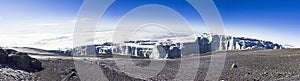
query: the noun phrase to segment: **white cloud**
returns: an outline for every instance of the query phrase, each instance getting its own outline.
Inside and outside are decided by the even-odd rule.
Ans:
[[[77,19],[71,20],[72,23],[81,22],[86,22],[92,19],[88,18],[79,18]]]
[[[41,24],[32,24],[35,26],[56,26],[60,24],[52,23],[43,23]]]

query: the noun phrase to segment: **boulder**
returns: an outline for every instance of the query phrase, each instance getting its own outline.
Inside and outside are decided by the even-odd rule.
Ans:
[[[31,67],[36,70],[41,70],[42,68],[42,63],[38,60],[34,58],[32,58],[31,61]]]
[[[8,57],[8,62],[9,60],[8,64],[19,69],[32,72],[41,70],[42,69],[41,62],[34,58],[32,58],[25,53],[22,53],[18,52],[14,54],[10,54]]]
[[[8,55],[1,47],[0,49],[0,64],[6,64],[7,63]]]
[[[238,66],[234,63],[231,65],[231,69],[236,68],[238,68]]]

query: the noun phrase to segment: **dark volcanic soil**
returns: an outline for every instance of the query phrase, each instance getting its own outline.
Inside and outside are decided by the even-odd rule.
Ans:
[[[81,79],[83,81],[88,80],[97,80],[105,78],[108,78],[105,80],[118,81],[127,81],[132,80],[136,81],[151,80],[191,80],[202,81],[206,77],[206,73],[209,69],[210,57],[210,53],[202,55],[197,55],[175,59],[165,60],[155,60],[134,58],[130,59],[124,57],[120,57],[112,59],[111,57],[107,58],[89,59],[80,60],[76,61],[80,66],[88,66],[80,70],[75,68],[74,61],[70,59],[49,59],[39,60],[43,63],[44,70],[39,72],[33,73],[37,76],[43,81],[62,81],[60,80],[69,81],[76,81]],[[237,51],[230,51],[226,52],[226,59],[223,71],[220,76],[219,80],[232,81],[239,81],[248,80],[252,81],[261,80],[279,80],[284,81],[288,80],[293,80],[300,81],[300,49],[283,49],[281,50],[259,50]],[[94,69],[100,69],[103,73],[104,76],[99,76],[98,74],[90,73],[88,72],[98,72]],[[76,76],[81,73],[88,77],[93,77],[95,78],[77,78],[82,76]],[[135,67],[144,68],[144,71],[139,70]],[[223,52],[217,52],[211,54],[225,53]],[[129,65],[133,60],[133,64]],[[93,76],[99,77],[97,79]],[[149,66],[150,68],[146,68]]]
[[[299,76],[300,74],[300,50],[298,49],[285,49],[281,50],[265,50],[249,51],[231,52],[227,52],[227,58],[224,71],[223,71],[221,79],[230,80],[286,80],[284,81],[293,79],[290,77]],[[231,70],[230,70],[228,65],[232,64],[233,63],[237,64],[238,67]],[[299,81],[300,77],[298,77],[297,81]]]
[[[65,60],[59,59],[50,59],[48,60],[40,60],[42,63],[43,68],[44,66],[44,70],[39,72],[36,72],[35,75],[39,77],[41,81],[80,81],[76,73],[76,71],[74,66],[74,62],[73,60],[69,60],[63,59]]]

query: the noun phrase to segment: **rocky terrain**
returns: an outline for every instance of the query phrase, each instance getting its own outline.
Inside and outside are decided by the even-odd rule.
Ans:
[[[278,50],[258,50],[236,51],[228,51],[225,63],[224,68],[220,77],[219,80],[232,81],[243,81],[247,80],[254,81],[268,80],[287,81],[292,81],[290,80],[299,81],[300,79],[300,67],[299,63],[300,53],[300,49],[282,49]],[[201,81],[205,79],[208,68],[209,70],[210,56],[213,54],[225,53],[223,52],[216,52],[214,53],[210,53],[204,54],[204,56],[200,55],[196,55],[188,57],[184,57],[181,59],[167,60],[165,65],[162,70],[159,68],[153,68],[147,69],[149,73],[152,71],[158,71],[159,73],[149,78],[140,78],[143,77],[148,77],[143,75],[135,76],[131,76],[131,80],[188,80],[192,80]],[[105,72],[110,71],[106,75],[109,80],[115,81],[122,80],[115,77],[120,77],[124,76],[124,67],[118,67],[115,62],[110,60],[100,61],[100,65]],[[143,67],[149,65],[149,60],[143,59],[133,59],[136,66]],[[178,67],[182,63],[194,63],[199,61],[199,64],[185,64],[190,66],[184,68],[180,73],[183,76],[176,76],[178,73],[178,69],[183,69]],[[194,77],[190,78],[190,70],[197,71]],[[153,62],[158,63],[163,60],[154,60]],[[135,69],[129,71],[138,73],[138,71],[134,71]],[[103,69],[104,66],[107,69]],[[130,68],[130,66],[125,68]],[[112,78],[112,74],[114,75]]]
[[[47,56],[63,58],[58,56],[60,56],[61,55],[54,56],[54,55],[50,53],[48,54],[39,50],[35,51],[31,50],[31,51],[27,48],[20,48],[22,49],[26,49],[28,50],[17,50],[19,51],[12,49],[4,49],[0,48],[0,81],[24,81],[22,80],[31,81],[74,81],[79,80],[76,74],[76,69],[75,71],[73,60],[69,59],[70,60],[52,59],[54,58],[48,59],[44,59],[40,58],[36,59],[31,57],[32,55],[41,56]]]
[[[35,72],[40,71],[43,69],[40,61],[34,58],[32,58],[26,53],[18,52],[14,50],[8,49],[2,50],[4,49],[0,48],[0,72],[1,70],[0,76],[0,80],[6,80],[4,81],[11,80],[37,80],[37,76],[36,76],[31,72]]]
[[[38,80],[38,78],[34,73],[30,73],[22,70],[18,70],[6,67],[1,67],[0,70],[0,81],[8,81],[23,80]]]
[[[37,70],[33,70],[22,68],[18,66],[12,66],[8,63],[2,62],[6,60],[2,60],[0,71],[0,80],[3,81],[28,80],[51,81],[67,81],[104,80],[117,81],[129,81],[136,80],[134,81],[155,80],[153,81],[162,80],[183,80],[188,81],[193,80],[200,81],[204,80],[208,71],[211,57],[211,55],[220,54],[224,54],[224,51],[210,53],[206,53],[201,55],[195,55],[174,59],[157,60],[144,58],[126,56],[118,55],[101,55],[93,57],[77,57],[63,56],[43,55],[33,54],[23,55],[27,53],[20,53],[11,51],[12,55],[5,55],[2,50],[1,55],[1,59],[4,57],[9,57],[5,59],[7,59],[11,56],[16,55],[20,57],[26,57],[28,56],[33,57],[38,59],[36,60],[34,59],[30,61],[36,61],[40,62],[43,69]],[[232,51],[226,51],[226,58],[224,68],[219,79],[219,80],[232,81],[246,80],[257,81],[265,80],[290,81],[300,81],[300,49],[271,49],[269,50],[254,50]],[[146,68],[143,72],[136,69],[136,67]],[[150,68],[147,68],[151,63],[155,65]],[[103,72],[102,75],[96,72],[100,70]],[[135,65],[129,65],[129,62],[133,62]],[[35,65],[29,64],[31,69]],[[159,72],[156,74],[152,75],[153,72]],[[189,67],[178,67],[182,65]],[[161,64],[166,64],[162,67],[160,67]],[[82,68],[78,68],[78,66],[82,66]],[[137,73],[135,74],[129,74],[131,73]],[[135,75],[140,74],[142,75]]]

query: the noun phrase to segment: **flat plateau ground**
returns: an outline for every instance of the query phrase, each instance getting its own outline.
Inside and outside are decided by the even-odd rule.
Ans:
[[[184,57],[176,59],[164,60],[153,60],[142,58],[135,58],[124,56],[109,56],[87,57],[74,57],[72,60],[70,57],[52,56],[48,56],[43,56],[39,59],[42,63],[44,70],[34,73],[36,75],[43,81],[56,81],[63,80],[67,81],[70,80],[74,81],[79,80],[100,80],[104,80],[104,79],[112,81],[129,81],[158,80],[177,80],[192,81],[190,80],[200,81],[204,80],[208,71],[211,59],[211,55],[223,53],[225,52],[215,52],[201,55],[196,55]],[[300,49],[282,49],[278,50],[256,50],[234,51],[226,51],[226,58],[223,70],[219,79],[219,80],[232,81],[242,81],[246,80],[255,81],[267,80],[290,81],[294,80],[299,81],[300,79]],[[137,69],[137,67],[142,68],[143,71]],[[133,65],[129,64],[133,63]],[[98,72],[102,71],[102,73]]]

